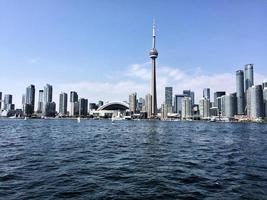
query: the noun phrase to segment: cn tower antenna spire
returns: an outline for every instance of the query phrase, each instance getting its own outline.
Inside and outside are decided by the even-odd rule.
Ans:
[[[155,27],[156,26],[155,23],[155,18],[153,18],[153,22],[152,35],[153,40],[152,43],[152,48],[155,48],[156,43],[155,45],[156,40],[155,42],[156,38]]]

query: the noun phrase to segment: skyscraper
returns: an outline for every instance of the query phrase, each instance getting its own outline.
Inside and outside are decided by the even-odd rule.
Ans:
[[[53,90],[52,85],[46,84],[46,86],[44,88],[44,101],[45,103],[50,102],[52,102],[52,96]]]
[[[226,94],[225,91],[218,91],[214,93],[214,107],[218,107],[219,106],[218,103],[218,99],[217,98],[222,96]]]
[[[165,104],[170,107],[172,107],[173,89],[172,87],[165,87]]]
[[[201,100],[200,98],[199,105],[199,114],[201,118],[208,118],[210,115],[210,100],[207,98],[202,98]]]
[[[37,109],[37,113],[42,113],[43,112],[44,104],[43,106],[44,102],[44,91],[43,90],[39,90],[39,95]]]
[[[225,105],[224,106],[225,114],[224,116],[229,118],[233,118],[234,116],[235,114],[236,116],[237,110],[236,102],[237,100],[236,93],[230,93],[232,94],[228,94],[224,96],[225,100],[224,101]]]
[[[204,88],[203,91],[203,98],[205,98],[210,100],[210,88]]]
[[[135,93],[131,94],[129,96],[129,108],[131,112],[136,113],[137,105],[137,94]]]
[[[180,114],[181,117],[182,111],[182,99],[186,96],[184,95],[175,95],[174,98],[174,112],[178,114]]]
[[[155,27],[155,23],[153,23],[152,43],[152,48],[149,53],[152,62],[152,66],[151,89],[151,113],[152,117],[156,117],[157,113],[157,99],[156,82],[156,58],[158,57],[158,53],[156,49],[156,40]]]
[[[237,114],[239,115],[243,115],[244,113],[245,105],[245,101],[244,84],[244,72],[242,70],[238,70],[237,72],[236,70],[236,88],[237,104]]]
[[[74,105],[78,103],[78,96],[77,92],[73,91],[71,91],[70,94],[70,116],[73,116],[79,113],[79,110],[76,109],[79,109],[79,106],[75,105],[77,106]]]
[[[14,104],[12,104],[12,95],[10,94],[6,94],[4,97],[4,104],[3,109],[9,111],[14,109]]]
[[[246,66],[245,64],[244,78],[245,92],[246,92],[248,88],[253,86],[254,84],[254,79],[253,68],[253,64],[247,64]]]
[[[67,97],[67,93],[62,92],[59,96],[59,114],[65,116],[63,115],[67,115],[67,100],[68,102]]]
[[[183,90],[183,94],[186,96],[191,98],[191,102],[193,106],[195,102],[194,101],[194,92],[190,90]]]
[[[79,101],[79,116],[87,116],[88,112],[88,99],[82,98],[80,98]]]
[[[26,102],[25,107],[25,114],[28,115],[32,115],[34,113],[35,97],[35,86],[33,85],[31,85],[26,88],[25,104]]]
[[[255,85],[250,88],[250,103],[251,107],[250,116],[252,118],[259,118],[264,117],[263,99],[263,94],[262,85]]]
[[[192,114],[192,105],[191,98],[186,96],[186,98],[185,96],[182,100],[182,119],[187,119],[191,118]]]

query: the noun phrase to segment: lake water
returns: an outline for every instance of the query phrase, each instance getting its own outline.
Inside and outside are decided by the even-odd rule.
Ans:
[[[113,123],[109,120],[81,120],[81,124],[74,120],[22,120],[0,119],[0,199],[60,199],[64,198],[81,199],[230,199],[267,199],[267,124],[239,123],[174,122],[148,121],[117,121]]]

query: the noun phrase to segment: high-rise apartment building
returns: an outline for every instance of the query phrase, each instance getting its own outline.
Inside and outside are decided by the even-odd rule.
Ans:
[[[203,98],[205,98],[210,100],[210,88],[204,88],[203,91]]]
[[[44,90],[39,90],[38,99],[37,109],[37,113],[42,113],[43,112],[44,104]]]
[[[225,98],[224,102],[225,106],[224,104],[225,115],[224,116],[229,118],[233,118],[236,115],[237,111],[237,100],[236,93],[231,93],[233,94],[228,94],[223,97]]]
[[[44,92],[43,101],[44,99],[43,104],[43,113],[45,113],[46,109],[46,105],[47,103],[51,103],[52,101],[52,96],[53,90],[52,85],[46,84],[44,88]],[[51,104],[49,108],[51,108],[54,106],[52,105]],[[40,93],[39,94],[40,96]]]
[[[82,98],[80,98],[79,101],[79,116],[85,116],[83,117],[87,116],[88,112],[88,99]]]
[[[31,85],[26,88],[25,104],[24,111],[26,115],[32,115],[34,113],[35,99],[35,86],[33,85]]]
[[[78,96],[77,92],[73,91],[71,91],[70,94],[70,116],[74,116],[78,114],[79,112],[79,104],[78,106],[76,105],[75,107],[75,104],[79,103],[78,102]]]
[[[201,118],[206,118],[210,117],[210,100],[207,98],[201,98],[199,102],[199,114]]]
[[[192,117],[192,103],[191,98],[186,96],[186,98],[185,96],[182,100],[182,119],[188,119]]]
[[[219,105],[218,101],[218,97],[220,97],[226,94],[225,91],[218,91],[214,93],[214,107],[218,107]]]
[[[194,101],[195,97],[193,96],[195,96],[193,91],[189,90],[183,90],[183,95],[187,97],[190,97],[191,98],[191,102],[193,106],[195,103]]]
[[[186,96],[184,95],[178,94],[174,96],[174,113],[176,113],[180,115],[181,117],[182,111],[182,99]]]
[[[236,71],[236,88],[237,104],[237,114],[239,115],[243,115],[245,110],[245,102],[246,98],[245,100],[244,83],[244,74],[243,70],[240,70]]]
[[[254,75],[253,68],[253,64],[247,64],[246,66],[245,64],[244,77],[244,86],[245,92],[246,92],[248,88],[253,86],[254,84]]]
[[[250,93],[250,116],[252,119],[264,117],[263,99],[263,94],[262,85],[257,85],[253,86],[249,89]]]
[[[135,93],[131,94],[129,96],[129,108],[130,112],[135,113],[136,113],[137,109],[137,94]]]
[[[68,97],[67,93],[62,92],[59,96],[59,114],[63,116],[67,115],[67,104],[68,100],[67,95]]]

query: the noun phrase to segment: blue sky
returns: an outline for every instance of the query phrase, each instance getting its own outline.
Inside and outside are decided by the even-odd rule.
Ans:
[[[254,63],[256,82],[260,83],[263,79],[267,79],[267,60],[266,56],[267,48],[267,1],[259,0],[226,1],[154,0],[134,0],[94,0],[45,0],[0,0],[0,92],[14,94],[14,103],[19,104],[26,87],[30,84],[35,84],[37,90],[42,89],[44,84],[49,83],[54,86],[54,100],[58,103],[58,95],[60,91],[68,92],[73,89],[78,91],[81,97],[86,97],[91,102],[101,99],[106,100],[128,100],[128,93],[137,92],[141,97],[149,91],[150,67],[148,53],[151,47],[152,20],[155,16],[157,29],[157,48],[159,52],[158,63],[158,94],[161,104],[164,93],[163,87],[169,85],[174,86],[174,93],[179,93],[184,89],[192,89],[200,96],[203,87],[211,87],[212,91],[220,89],[224,89],[229,92],[235,92],[235,71],[242,68],[246,63]]]

